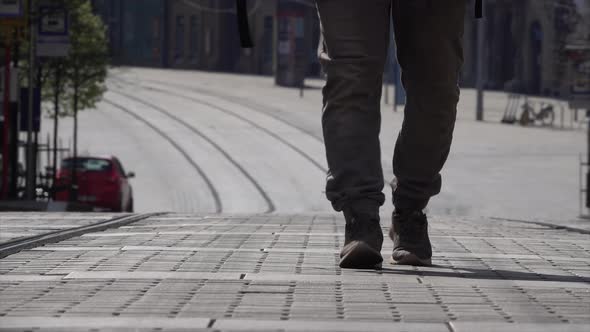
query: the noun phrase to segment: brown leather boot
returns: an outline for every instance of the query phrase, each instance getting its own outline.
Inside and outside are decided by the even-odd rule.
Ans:
[[[392,226],[389,233],[390,238],[393,239],[394,247],[391,259],[392,264],[424,266],[431,266],[432,250],[430,241],[428,235],[428,222],[425,214],[421,211],[414,211],[401,213],[396,211],[392,216]]]
[[[339,266],[343,268],[371,269],[380,268],[383,260],[381,255],[381,251],[383,240],[383,234],[380,225],[378,207],[362,208],[347,207],[343,210],[346,222],[345,233],[345,243],[340,255],[341,258]]]

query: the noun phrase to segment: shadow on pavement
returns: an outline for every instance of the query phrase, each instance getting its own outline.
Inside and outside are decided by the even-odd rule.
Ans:
[[[507,270],[467,268],[459,268],[451,266],[439,265],[433,265],[433,266],[416,270],[404,270],[385,267],[380,270],[370,271],[370,273],[381,274],[414,275],[421,277],[450,277],[470,279],[509,280],[539,281],[558,282],[577,282],[590,283],[590,278],[574,276],[568,276],[528,272],[511,271]],[[450,271],[432,270],[428,269],[447,269]]]

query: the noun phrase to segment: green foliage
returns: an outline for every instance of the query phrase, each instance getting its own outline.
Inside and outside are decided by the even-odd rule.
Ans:
[[[106,27],[100,18],[92,13],[92,8],[89,0],[66,0],[65,4],[70,13],[70,39],[71,47],[68,57],[62,58],[52,58],[43,62],[42,69],[42,97],[44,102],[51,102],[49,109],[53,109],[54,93],[59,92],[60,106],[60,116],[71,116],[75,110],[92,109],[100,100],[106,89],[105,82],[109,62],[106,32]]]

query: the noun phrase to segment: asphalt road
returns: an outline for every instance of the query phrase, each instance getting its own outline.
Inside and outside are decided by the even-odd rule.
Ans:
[[[118,156],[127,170],[133,170],[138,176],[132,180],[135,197],[135,207],[137,212],[166,211],[185,213],[329,212],[331,208],[323,194],[326,164],[321,134],[321,81],[312,80],[301,99],[298,90],[275,87],[272,78],[266,77],[152,69],[123,68],[111,71],[108,83],[109,91],[97,108],[79,113],[80,133],[79,152],[91,154],[110,154]],[[506,95],[499,93],[486,93],[486,122],[474,122],[474,92],[463,89],[453,148],[443,175],[444,191],[432,201],[429,210],[434,215],[461,216],[478,216],[545,221],[566,224],[576,222],[579,211],[579,154],[585,151],[585,131],[576,123],[570,129],[570,112],[564,112],[564,129],[560,128],[560,113],[557,117],[557,128],[526,128],[498,123],[506,102]],[[402,119],[402,112],[393,113],[388,105],[384,105],[382,135],[384,175],[388,182],[392,177],[391,154]],[[61,135],[66,143],[71,133],[72,119],[63,119],[60,127]],[[43,132],[51,131],[50,121],[45,121]],[[391,203],[386,203],[383,216],[392,210]],[[389,188],[384,191],[390,197]]]

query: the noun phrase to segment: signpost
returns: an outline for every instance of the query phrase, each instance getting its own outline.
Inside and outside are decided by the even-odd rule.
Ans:
[[[37,56],[42,57],[67,57],[70,48],[69,33],[69,19],[67,11],[63,6],[54,1],[46,1],[41,3],[39,10],[39,17],[40,15],[37,43]]]
[[[570,47],[569,50],[573,56],[569,68],[569,102],[570,108],[577,109],[590,109],[590,46],[582,47]]]
[[[583,109],[590,110],[590,1],[575,1],[575,7],[574,14],[571,15],[573,23],[570,28],[565,47],[565,52],[569,60],[567,74],[568,74],[567,87],[566,85],[570,107],[574,109]]]
[[[21,100],[21,128],[27,131],[26,140],[26,199],[33,200],[35,193],[35,172],[33,140],[33,132],[38,130],[40,117],[38,107],[39,103],[38,90],[35,86],[36,76],[36,62],[38,57],[67,57],[70,48],[69,33],[69,17],[62,1],[53,0],[27,1],[25,7],[25,0],[0,0],[0,31],[5,39],[6,51],[5,59],[6,63],[4,68],[5,88],[3,92],[4,100],[3,150],[0,198],[6,198],[9,172],[8,168],[9,142],[10,133],[19,130],[16,126],[11,127],[11,118],[16,115],[11,114],[10,95],[18,95],[16,88],[8,90],[11,74],[10,61],[12,56],[11,51],[15,38],[21,35],[18,28],[29,27],[29,50],[28,59],[29,67],[27,97]],[[34,2],[39,5],[33,7]],[[17,173],[13,169],[12,174]]]
[[[58,58],[67,57],[70,49],[69,29],[70,25],[69,15],[63,4],[55,1],[46,0],[41,3],[39,8],[40,18],[38,33],[37,48],[37,56],[41,57]],[[61,75],[61,63],[56,63],[55,73],[56,77],[55,86],[54,105],[55,113],[53,127],[53,161],[52,170],[53,184],[56,180],[57,166],[57,142],[59,114],[59,90]]]
[[[567,73],[569,78],[565,80],[568,100],[570,108],[575,110],[584,109],[587,111],[587,117],[590,110],[590,2],[578,0],[574,2],[575,6],[574,20],[565,48],[566,55],[569,60]],[[590,168],[590,116],[588,118],[589,123],[587,137],[587,145],[588,149],[586,162],[581,162],[581,175],[582,173],[582,168],[586,167],[586,186],[585,190],[586,198],[585,206],[590,209]],[[584,191],[580,189],[580,194]]]
[[[305,47],[305,19],[306,7],[302,4],[282,0],[277,3],[278,34],[277,61],[277,67],[275,81],[277,85],[293,87],[302,87],[303,85],[307,63],[307,55]]]
[[[22,0],[0,0],[0,18],[5,19],[9,18],[10,19],[19,19],[23,16],[24,12],[24,6]]]
[[[0,198],[6,198],[8,193],[9,174],[12,173],[13,178],[15,175],[15,170],[10,171],[10,149],[12,133],[17,128],[11,128],[12,119],[13,115],[11,109],[11,97],[14,97],[16,90],[13,83],[16,82],[15,76],[11,71],[12,48],[15,41],[15,36],[17,36],[16,29],[23,26],[25,22],[23,14],[24,8],[22,0],[0,0],[0,30],[1,34],[4,39],[5,55],[3,82],[3,127],[2,166],[1,177]],[[16,142],[11,143],[16,144]]]
[[[33,124],[32,131],[37,134],[40,130],[41,114],[41,89],[38,87],[33,90]],[[28,102],[29,88],[20,88],[20,104],[23,109],[29,109]],[[28,123],[28,112],[20,112],[20,126],[19,130],[22,132],[26,132],[29,130]]]

